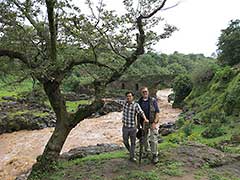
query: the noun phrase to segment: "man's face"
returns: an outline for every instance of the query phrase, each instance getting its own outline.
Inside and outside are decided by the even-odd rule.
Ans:
[[[135,97],[131,94],[133,93],[128,93],[126,97],[127,101],[128,102],[132,102],[134,98]]]
[[[149,92],[147,88],[143,88],[141,91],[142,97],[144,98],[148,98],[149,94]]]

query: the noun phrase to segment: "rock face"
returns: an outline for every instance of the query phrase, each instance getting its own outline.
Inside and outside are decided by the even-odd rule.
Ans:
[[[31,102],[27,102],[26,100],[22,99],[14,99],[15,101],[10,101],[14,98],[9,98],[4,97],[5,100],[9,100],[6,102],[1,102],[0,105],[0,134],[12,132],[25,129],[27,130],[31,130],[40,129],[48,127],[54,127],[56,122],[56,119],[54,114],[47,106]]]

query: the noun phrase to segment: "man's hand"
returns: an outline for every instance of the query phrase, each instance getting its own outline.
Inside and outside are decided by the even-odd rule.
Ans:
[[[157,129],[157,123],[152,123],[152,129]]]
[[[149,120],[145,118],[144,121],[144,123],[149,123]]]

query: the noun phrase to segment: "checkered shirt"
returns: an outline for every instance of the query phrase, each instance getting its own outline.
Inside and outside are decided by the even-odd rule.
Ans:
[[[124,100],[117,100],[115,101],[123,106],[123,115],[122,120],[124,128],[125,127],[131,128],[135,128],[136,126],[136,115],[139,114],[140,114],[142,117],[144,113],[139,104],[133,101],[133,102],[129,104],[130,103],[128,103]]]

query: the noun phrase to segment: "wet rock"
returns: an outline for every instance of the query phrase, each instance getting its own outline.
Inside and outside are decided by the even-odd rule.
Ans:
[[[109,113],[112,112],[121,112],[122,110],[122,105],[119,104],[113,101],[114,102],[105,103],[102,109],[98,112],[100,115],[104,115]]]
[[[73,101],[86,100],[91,99],[89,98],[91,97],[86,94],[78,94],[74,92],[69,92],[67,93],[66,93],[63,95],[66,100],[69,101]]]
[[[15,98],[11,96],[3,96],[2,98],[3,100],[12,101],[16,101],[16,98]]]
[[[172,93],[168,95],[168,102],[170,103],[174,101],[175,94],[173,93]]]
[[[176,129],[175,123],[171,122],[167,122],[169,123],[161,124],[159,127],[158,133],[163,136],[166,136],[174,132],[175,132],[175,127]]]
[[[27,129],[25,130],[29,130],[42,129],[48,127],[54,127],[56,123],[56,119],[55,115],[49,108],[44,105],[36,103],[28,102],[20,103],[22,102],[16,101],[13,101],[9,102],[1,102],[0,105],[0,134],[5,133],[17,131]],[[34,113],[37,112],[36,114]]]
[[[71,160],[73,159],[87,157],[85,156],[91,155],[102,154],[100,153],[110,152],[118,150],[122,150],[123,148],[124,147],[114,144],[96,144],[98,145],[94,145],[85,147],[80,147],[72,149],[71,150],[67,152],[62,154],[61,157],[62,159]]]
[[[232,142],[230,143],[236,144],[240,144],[240,134],[235,134],[233,135],[232,136],[230,141]]]
[[[193,119],[193,123],[197,125],[201,125],[202,123],[199,119],[195,118]]]
[[[16,177],[16,179],[14,180],[27,180],[27,179],[31,172],[31,170],[29,170],[25,173],[20,175],[21,176]]]

